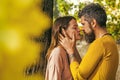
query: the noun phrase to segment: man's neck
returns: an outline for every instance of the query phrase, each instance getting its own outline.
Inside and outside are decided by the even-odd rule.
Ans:
[[[95,33],[95,39],[97,39],[103,37],[107,32],[107,30],[103,28],[100,28],[96,30]]]

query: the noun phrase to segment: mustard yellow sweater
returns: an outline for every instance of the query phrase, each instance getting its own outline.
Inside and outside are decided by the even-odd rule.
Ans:
[[[111,36],[110,35],[106,35],[101,38],[97,39],[90,45],[88,50],[81,62],[79,65],[79,63],[75,61],[70,64],[70,67],[74,80],[115,80],[115,77],[118,66],[119,60],[117,47],[115,42]]]

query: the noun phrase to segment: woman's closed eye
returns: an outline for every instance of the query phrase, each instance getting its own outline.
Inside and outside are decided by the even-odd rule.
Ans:
[[[78,28],[75,27],[71,28],[76,30]]]

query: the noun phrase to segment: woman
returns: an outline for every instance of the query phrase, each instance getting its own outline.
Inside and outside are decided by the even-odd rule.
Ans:
[[[68,34],[69,38],[72,38],[72,36],[75,36],[75,40],[80,40],[81,38],[80,33],[80,29],[79,31],[78,25],[75,18],[71,16],[63,16],[65,17],[60,17],[56,19],[52,28],[52,37],[51,44],[49,48],[46,57],[47,55],[47,64],[46,73],[45,80],[73,80],[70,70],[68,56],[64,48],[60,45],[58,41],[59,41],[59,34],[63,34],[61,33],[62,31],[60,30],[64,29],[67,33],[67,36]],[[78,61],[80,61],[81,58],[80,57],[76,48],[75,47],[76,52],[75,56],[76,56]]]

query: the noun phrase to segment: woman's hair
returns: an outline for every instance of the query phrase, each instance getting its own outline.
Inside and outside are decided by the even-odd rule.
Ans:
[[[53,25],[52,30],[51,43],[46,55],[47,61],[50,55],[52,50],[57,46],[58,46],[59,42],[59,34],[62,34],[62,28],[66,30],[68,28],[69,24],[69,23],[72,19],[77,20],[72,16],[63,16],[65,17],[60,17],[55,20]]]

